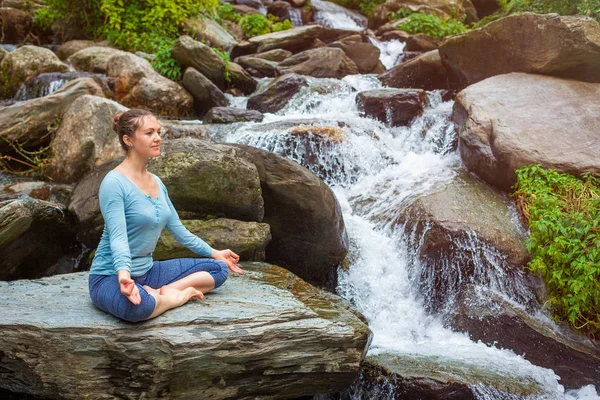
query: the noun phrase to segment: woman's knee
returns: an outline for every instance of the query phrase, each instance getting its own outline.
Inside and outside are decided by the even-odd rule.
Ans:
[[[215,281],[215,288],[218,288],[220,286],[227,280],[229,272],[229,268],[225,262],[219,260],[215,260],[215,262],[218,266],[218,267],[214,274],[212,274]]]

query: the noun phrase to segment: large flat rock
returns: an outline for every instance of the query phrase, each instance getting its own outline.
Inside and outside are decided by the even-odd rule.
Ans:
[[[264,263],[240,263],[245,273],[239,276],[231,276],[225,284],[198,302],[191,302],[149,321],[135,324],[121,321],[95,308],[88,295],[87,273],[69,274],[35,280],[0,282],[0,332],[0,388],[54,398],[195,399],[218,399],[291,398],[318,393],[339,391],[351,384],[357,373],[370,339],[370,332],[359,316],[339,297],[311,286],[282,268]]]

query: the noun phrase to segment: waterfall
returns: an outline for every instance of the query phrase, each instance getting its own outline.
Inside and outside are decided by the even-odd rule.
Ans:
[[[36,76],[23,83],[14,97],[14,101],[23,101],[46,96],[54,92],[59,89],[65,84],[70,81],[81,77],[96,76],[102,76],[104,75],[84,72],[68,72],[66,73],[43,73]]]
[[[289,18],[293,25],[296,26],[302,26],[303,24],[301,12],[301,8],[291,7],[288,10],[288,12]]]
[[[438,92],[429,93],[430,105],[410,126],[391,128],[377,121],[360,116],[355,105],[356,94],[360,91],[382,87],[374,76],[354,75],[340,80],[309,78],[309,87],[302,90],[277,114],[265,114],[264,122],[243,124],[226,129],[216,140],[248,144],[291,158],[321,177],[331,187],[340,203],[350,243],[348,258],[351,267],[339,271],[338,293],[355,305],[368,320],[374,336],[367,358],[405,360],[405,364],[419,364],[431,369],[442,367],[455,379],[465,378],[474,396],[479,399],[511,399],[519,397],[493,387],[492,383],[501,381],[512,387],[543,387],[544,394],[528,398],[551,399],[584,399],[597,394],[592,386],[565,393],[553,371],[536,366],[513,352],[470,340],[467,334],[453,331],[444,326],[442,315],[430,311],[431,292],[425,283],[427,274],[417,257],[420,237],[408,227],[395,222],[399,213],[420,196],[439,190],[456,178],[463,167],[455,149],[456,135],[450,119],[452,102],[443,102]],[[506,277],[499,253],[472,234],[457,244],[461,257],[468,258],[475,266],[471,278],[450,274],[446,276],[445,303],[450,304],[458,286],[467,282],[500,295],[516,304],[525,306],[532,301],[523,273],[516,272]],[[384,382],[373,388],[359,379],[346,395],[352,399],[394,399],[394,385]]]
[[[371,37],[368,37],[372,44],[379,48],[380,52],[380,59],[382,63],[386,69],[390,69],[394,67],[400,63],[405,43],[398,40],[394,40],[382,42],[375,39]]]
[[[323,0],[312,0],[311,4],[314,11],[314,22],[321,25],[337,29],[359,31],[364,30],[367,26],[368,19],[357,12],[349,10],[334,3]]]

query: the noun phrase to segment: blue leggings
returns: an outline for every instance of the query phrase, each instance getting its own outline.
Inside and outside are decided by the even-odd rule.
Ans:
[[[216,288],[223,284],[228,276],[228,267],[223,261],[219,261],[209,258],[180,258],[162,261],[155,261],[151,269],[145,274],[139,277],[131,277],[140,291],[141,304],[135,305],[121,293],[117,275],[103,275],[89,274],[89,286],[90,296],[94,304],[102,310],[126,321],[135,322],[145,320],[153,313],[156,301],[141,285],[146,285],[156,289],[181,279],[195,272],[204,271],[208,272],[214,279]]]

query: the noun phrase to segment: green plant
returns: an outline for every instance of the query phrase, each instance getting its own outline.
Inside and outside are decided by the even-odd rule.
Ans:
[[[272,22],[266,17],[262,15],[258,14],[249,14],[242,17],[239,22],[239,26],[243,29],[244,33],[249,37],[263,35],[271,32],[271,28]]]
[[[428,35],[435,39],[441,39],[445,37],[462,33],[467,32],[468,28],[459,20],[452,18],[447,18],[443,19],[433,14],[426,14],[421,12],[411,13],[405,17],[406,12],[402,10],[401,14],[396,13],[389,16],[405,18],[405,21],[398,25],[398,30],[399,29],[412,34],[423,33]]]
[[[4,172],[22,175],[28,175],[43,168],[49,158],[49,146],[44,147],[34,150],[28,150],[24,147],[26,143],[21,144],[15,141],[14,142],[2,137],[3,141],[11,147],[14,153],[12,154],[4,154],[0,153],[0,172]]]
[[[33,11],[33,21],[34,25],[41,29],[43,31],[48,31],[51,27],[54,22],[61,17],[54,11],[49,8],[41,8]]]
[[[272,32],[277,32],[287,30],[293,28],[293,25],[290,20],[287,19],[282,22],[274,22],[271,28]]]
[[[239,21],[242,16],[234,10],[231,4],[227,3],[220,4],[217,10],[217,13],[220,19],[231,21],[235,23]]]
[[[231,82],[230,65],[230,58],[229,53],[221,49],[212,47],[214,48],[211,49],[216,53],[224,60],[225,64],[225,68],[223,76],[224,76],[225,81],[229,83]]]
[[[531,270],[540,274],[548,287],[549,299],[555,318],[566,320],[576,329],[582,329],[593,336],[600,331],[600,179],[588,174],[583,175],[580,179],[568,174],[543,169],[539,164],[521,168],[516,171],[517,181],[513,195],[522,214],[528,221],[530,232],[526,247],[532,256],[529,266]]]
[[[160,45],[156,51],[154,60],[152,63],[153,68],[162,75],[172,80],[177,81],[181,79],[182,72],[181,71],[181,66],[178,61],[172,57],[171,50],[175,41],[167,40]]]

